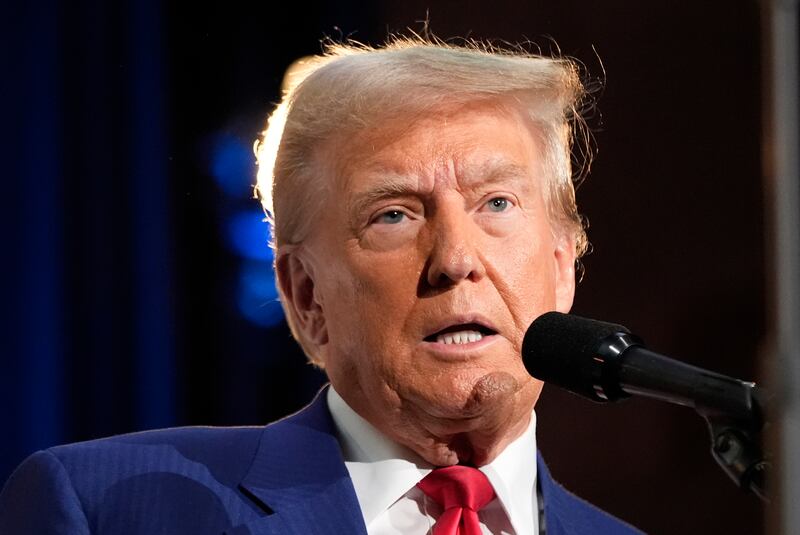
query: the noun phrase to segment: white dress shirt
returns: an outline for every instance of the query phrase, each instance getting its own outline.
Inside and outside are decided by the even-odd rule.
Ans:
[[[355,412],[331,386],[327,392],[329,408],[337,429],[346,467],[351,477],[369,535],[421,535],[431,533],[431,528],[441,513],[441,508],[415,485],[434,468],[409,449],[392,441]],[[505,535],[538,535],[538,510],[536,486],[536,416],[534,411],[530,424],[524,433],[507,447],[492,463],[478,468],[487,476],[497,495],[479,514],[482,532],[486,534]]]

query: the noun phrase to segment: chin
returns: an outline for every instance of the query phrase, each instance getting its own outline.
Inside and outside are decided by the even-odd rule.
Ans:
[[[412,401],[429,417],[438,418],[452,422],[474,420],[487,416],[491,418],[494,412],[510,410],[521,399],[520,395],[532,380],[529,376],[520,378],[506,371],[490,371],[479,368],[472,368],[443,375],[437,380],[425,385],[425,389],[412,397]]]

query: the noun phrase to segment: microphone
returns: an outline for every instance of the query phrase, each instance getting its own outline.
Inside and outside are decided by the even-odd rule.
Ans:
[[[742,381],[669,358],[646,349],[642,340],[623,326],[556,312],[548,312],[535,320],[526,333],[523,344],[522,358],[528,372],[533,376],[596,402],[614,402],[636,394],[694,408],[703,416],[723,416],[761,428],[762,414],[753,396],[759,396],[754,383]]]

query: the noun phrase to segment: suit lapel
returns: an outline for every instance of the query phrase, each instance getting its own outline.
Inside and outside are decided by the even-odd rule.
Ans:
[[[571,533],[575,533],[570,524],[570,515],[565,513],[565,509],[569,509],[569,505],[564,503],[564,491],[562,487],[554,481],[540,453],[537,452],[537,478],[538,484],[541,490],[541,497],[544,503],[544,532],[548,535],[567,535]],[[539,530],[542,531],[541,525]]]
[[[327,404],[327,389],[323,389],[312,404],[299,412],[264,428],[258,451],[249,470],[239,488],[270,514],[228,531],[228,535],[307,534],[366,534],[366,530],[353,486],[343,460]]]

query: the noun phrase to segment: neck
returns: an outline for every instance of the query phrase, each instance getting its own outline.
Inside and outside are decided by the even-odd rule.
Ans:
[[[495,388],[482,391],[479,387],[467,406],[453,414],[443,414],[437,408],[425,403],[403,400],[391,411],[377,411],[374,404],[366,403],[363,396],[342,396],[348,405],[358,414],[391,440],[408,448],[433,466],[448,466],[458,464],[465,464],[479,467],[491,463],[507,446],[521,435],[529,425],[532,411],[540,390],[540,383],[531,381],[521,387],[511,389]]]

